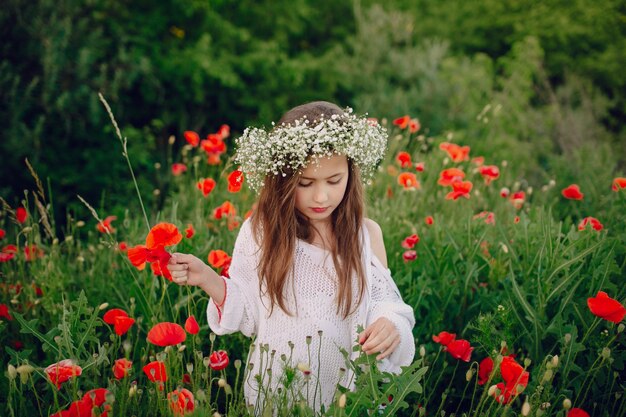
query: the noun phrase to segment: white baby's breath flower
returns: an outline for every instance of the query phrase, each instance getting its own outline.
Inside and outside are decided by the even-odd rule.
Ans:
[[[357,117],[349,107],[343,115],[333,115],[329,118],[321,118],[313,128],[305,117],[291,124],[274,127],[268,132],[263,129],[251,127],[245,129],[243,135],[236,140],[237,148],[235,163],[240,165],[252,190],[259,192],[267,175],[279,175],[285,176],[290,172],[296,172],[307,165],[311,156],[311,162],[316,163],[321,158],[330,157],[336,154],[344,155],[353,161],[360,169],[364,182],[368,181],[374,173],[386,150],[387,132],[381,125],[370,123],[366,117]]]

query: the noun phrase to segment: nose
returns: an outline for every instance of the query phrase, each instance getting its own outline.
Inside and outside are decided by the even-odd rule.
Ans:
[[[319,185],[321,186],[318,186],[314,189],[313,200],[316,204],[320,204],[325,203],[328,199],[328,193],[326,189],[323,185]]]

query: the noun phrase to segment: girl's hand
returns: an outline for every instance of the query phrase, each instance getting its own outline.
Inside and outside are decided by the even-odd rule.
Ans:
[[[210,269],[205,263],[194,255],[178,253],[173,253],[168,264],[168,268],[172,276],[173,282],[180,285],[200,286],[206,283],[208,274],[209,274],[208,269]]]
[[[359,342],[362,346],[362,350],[367,354],[380,353],[375,359],[381,360],[392,354],[400,342],[400,335],[396,327],[391,321],[384,317],[380,317],[373,323],[366,328],[359,336]]]

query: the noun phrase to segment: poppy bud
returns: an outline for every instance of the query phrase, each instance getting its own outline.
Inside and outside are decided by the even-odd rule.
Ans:
[[[552,365],[555,369],[558,365],[559,359],[558,355],[556,355],[552,357],[551,362]]]
[[[571,408],[572,404],[571,400],[568,398],[567,398],[563,400],[563,407],[565,410],[569,410]]]
[[[425,356],[426,352],[424,345],[421,345],[419,351],[420,356],[423,357]]]
[[[12,380],[14,380],[17,376],[17,371],[15,367],[13,365],[9,364],[7,369],[9,378]]]
[[[530,412],[531,408],[529,403],[526,400],[523,405],[521,409],[521,412],[522,416],[528,416]]]
[[[102,303],[98,308],[101,312],[102,311],[108,308],[109,304],[110,303],[104,302],[106,303]]]
[[[219,378],[218,382],[218,386],[221,388],[223,388],[227,385],[227,381],[223,378]]]
[[[194,364],[192,363],[187,363],[186,366],[187,372],[190,374],[192,374],[194,369]]]
[[[222,417],[220,413],[218,412],[214,412],[216,413],[213,413],[212,417]]]
[[[241,360],[238,359],[234,361],[234,366],[236,370],[237,368],[237,370],[241,368],[241,364],[242,364]]]
[[[564,339],[565,343],[569,343],[571,339],[571,335],[570,333],[566,333],[564,337]]]
[[[169,145],[173,145],[175,142],[175,137],[174,135],[170,135],[168,139],[168,141]]]
[[[216,334],[211,332],[209,336],[209,339],[211,343],[214,343],[216,338]]]
[[[524,360],[524,364],[526,368],[528,368],[532,362],[530,358],[525,358]]]
[[[83,227],[85,226],[85,222],[81,220],[80,220],[76,222],[76,227]]]
[[[133,397],[137,392],[137,385],[132,383],[129,389],[129,397]]]
[[[347,400],[346,394],[344,393],[342,393],[338,400],[338,407],[342,409],[345,408]]]
[[[471,368],[466,372],[466,380],[467,382],[471,381],[472,378],[474,374],[474,370],[475,369]]]
[[[611,350],[607,347],[604,347],[602,350],[601,356],[605,359],[607,359],[609,358],[611,354]]]
[[[499,391],[499,390],[496,385],[492,385],[489,389],[488,391],[488,395],[491,396],[497,395],[496,394],[496,392]]]
[[[622,333],[624,331],[625,325],[622,323],[620,323],[617,328],[617,333]]]
[[[178,351],[178,352],[182,352],[186,349],[186,345],[182,344],[184,345],[179,346]]]

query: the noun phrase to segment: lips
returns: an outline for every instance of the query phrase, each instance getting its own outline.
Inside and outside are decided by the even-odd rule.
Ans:
[[[313,207],[310,209],[316,213],[321,213],[325,212],[328,208],[329,207]]]

